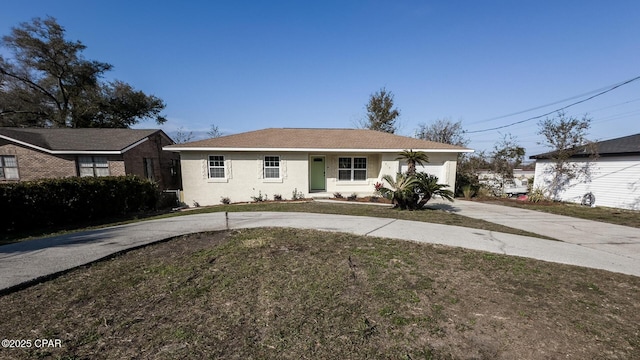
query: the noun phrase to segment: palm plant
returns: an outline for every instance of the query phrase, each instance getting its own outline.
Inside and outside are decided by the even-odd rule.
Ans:
[[[420,209],[430,200],[434,197],[440,197],[443,199],[453,202],[454,198],[454,194],[451,190],[445,189],[449,186],[445,184],[438,184],[438,177],[436,176],[425,173],[418,173],[414,176],[416,180],[415,185],[415,192],[420,196],[416,204],[416,209]]]
[[[395,205],[397,207],[403,210],[409,208],[413,208],[412,205],[414,199],[415,191],[414,191],[417,180],[414,176],[406,175],[407,174],[397,173],[395,180],[391,175],[386,175],[381,178],[388,186],[383,185],[378,187],[378,192],[384,197],[392,201]]]
[[[434,197],[439,197],[453,202],[454,194],[451,190],[445,189],[449,186],[445,184],[438,184],[438,177],[436,176],[424,173],[418,173],[415,175],[410,175],[401,173],[397,173],[395,179],[390,175],[386,175],[382,177],[383,183],[376,183],[375,187],[377,192],[394,203],[396,208],[403,210],[418,210],[423,208],[426,203]]]
[[[422,165],[429,162],[429,158],[428,158],[427,154],[421,151],[415,151],[411,150],[405,150],[400,153],[400,156],[397,157],[396,160],[402,160],[406,161],[408,166],[407,173],[409,175],[416,175],[416,165]]]

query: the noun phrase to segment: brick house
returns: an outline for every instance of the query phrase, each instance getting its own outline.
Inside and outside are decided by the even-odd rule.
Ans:
[[[50,129],[38,128],[8,128],[0,128],[0,182],[27,181],[48,178],[57,178],[79,176],[108,176],[135,175],[156,181],[162,189],[176,189],[180,188],[179,158],[177,154],[162,150],[163,146],[174,144],[174,141],[161,130],[151,129],[57,128]]]

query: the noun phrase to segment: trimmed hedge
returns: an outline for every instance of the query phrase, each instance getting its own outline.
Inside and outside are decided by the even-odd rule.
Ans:
[[[9,231],[14,231],[69,224],[138,212],[155,208],[160,194],[156,184],[147,180],[132,176],[120,176],[118,177],[79,177],[0,184],[0,204],[4,209],[5,215],[0,217],[0,230]]]

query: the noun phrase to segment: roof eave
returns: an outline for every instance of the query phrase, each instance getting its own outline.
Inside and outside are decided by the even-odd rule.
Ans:
[[[586,154],[582,153],[573,155],[569,157],[569,159],[576,158],[586,158],[595,156],[596,157],[617,157],[632,156],[636,156],[640,155],[640,151],[634,151],[632,152],[609,152],[593,154]],[[541,154],[539,155],[534,155],[529,157],[529,159],[544,160],[548,160],[553,158],[552,155],[554,154]]]
[[[7,136],[0,134],[0,138],[4,139],[11,142],[34,149],[43,152],[54,155],[120,155],[129,150],[135,147],[148,140],[148,136],[120,150],[53,150],[45,148],[23,141]]]
[[[239,147],[181,147],[165,146],[162,150],[177,152],[219,152],[223,151],[246,152],[320,152],[343,153],[348,152],[385,153],[399,153],[404,151],[407,149],[381,149],[359,148],[261,148]],[[470,153],[475,151],[471,149],[412,149],[415,151],[420,151],[428,153],[442,152],[449,153]]]

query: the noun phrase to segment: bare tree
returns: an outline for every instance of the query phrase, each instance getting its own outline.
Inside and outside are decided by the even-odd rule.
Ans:
[[[175,143],[178,144],[186,143],[192,140],[193,140],[194,136],[192,131],[189,131],[185,130],[183,126],[180,126],[176,131],[174,138]]]
[[[420,139],[437,142],[460,146],[465,146],[469,143],[469,139],[464,136],[465,132],[462,126],[461,121],[455,122],[448,118],[442,118],[444,119],[439,119],[432,123],[427,125],[426,123],[419,124],[419,128],[416,131],[415,137]]]
[[[217,138],[222,136],[223,134],[219,129],[219,128],[217,125],[213,124],[211,124],[210,130],[206,134],[212,138]]]
[[[506,134],[501,141],[495,144],[494,149],[490,156],[490,167],[493,173],[498,176],[498,181],[501,189],[504,189],[505,183],[506,182],[513,179],[513,170],[517,167],[521,165],[524,159],[525,149],[517,144],[516,140],[517,139],[510,134]]]
[[[569,160],[576,155],[593,159],[597,156],[597,151],[592,141],[587,139],[587,134],[592,120],[586,114],[580,119],[567,115],[563,112],[558,112],[555,117],[543,120],[538,123],[540,129],[538,133],[544,137],[544,141],[539,143],[550,147],[553,151],[540,155],[539,158],[551,160],[551,166],[548,173],[551,178],[547,191],[554,200],[559,198],[560,194],[572,180],[582,179],[589,180],[591,173],[589,163],[579,163]]]

